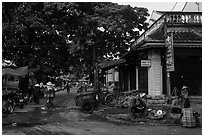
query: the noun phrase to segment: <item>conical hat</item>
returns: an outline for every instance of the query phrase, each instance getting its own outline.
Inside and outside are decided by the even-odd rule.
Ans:
[[[47,84],[47,86],[52,86],[53,84],[49,81]]]
[[[187,86],[184,86],[183,85],[182,90],[189,88]]]
[[[36,83],[35,87],[39,87],[41,85],[37,84]]]

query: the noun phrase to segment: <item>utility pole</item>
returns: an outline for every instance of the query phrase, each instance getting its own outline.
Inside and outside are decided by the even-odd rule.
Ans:
[[[94,92],[97,92],[99,88],[98,75],[98,70],[97,55],[97,44],[94,44],[93,47],[93,63],[94,71],[93,69],[94,77]]]
[[[167,33],[167,27],[166,20],[165,18],[164,25],[164,32],[165,40],[165,44],[167,48],[166,53],[166,85],[167,95],[170,96],[171,96],[171,87],[170,72],[173,71],[174,71],[174,59],[173,55],[174,57],[173,52],[173,34],[172,32],[170,38]]]

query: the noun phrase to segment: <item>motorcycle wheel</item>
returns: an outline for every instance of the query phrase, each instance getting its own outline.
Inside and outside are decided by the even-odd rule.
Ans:
[[[12,105],[10,104],[8,104],[8,109],[7,107],[8,113],[12,114],[14,111],[14,109]]]
[[[94,108],[94,104],[91,102],[85,102],[82,106],[82,111],[87,114],[91,114],[93,112]]]
[[[116,100],[114,96],[110,94],[106,96],[105,99],[106,105],[110,106],[111,107],[115,106],[116,104]]]

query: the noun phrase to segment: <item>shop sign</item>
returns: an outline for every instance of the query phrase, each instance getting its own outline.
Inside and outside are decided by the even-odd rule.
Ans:
[[[141,67],[150,67],[151,65],[151,61],[149,60],[141,60]]]
[[[172,32],[170,36],[167,36],[166,41],[167,50],[166,55],[166,62],[167,70],[168,72],[173,71],[174,71],[174,57],[173,42],[173,34]]]

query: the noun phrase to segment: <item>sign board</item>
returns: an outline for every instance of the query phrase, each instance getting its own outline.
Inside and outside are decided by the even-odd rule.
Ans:
[[[149,60],[141,60],[141,67],[150,67],[151,65],[151,61]]]
[[[166,41],[167,50],[166,55],[166,62],[167,72],[174,71],[175,70],[174,67],[174,57],[173,42],[173,34],[172,32],[170,36],[167,36]]]

